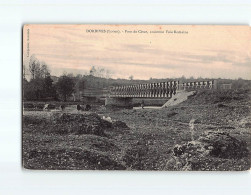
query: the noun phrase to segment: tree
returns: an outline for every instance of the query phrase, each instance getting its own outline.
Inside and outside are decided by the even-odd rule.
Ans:
[[[46,76],[48,77],[44,78],[43,83],[43,93],[45,97],[49,98],[54,97],[52,98],[56,98],[56,91],[54,86],[53,85],[53,81],[50,76]]]
[[[187,81],[186,80],[186,78],[183,74],[182,77],[179,79],[183,82]]]
[[[32,78],[32,79],[39,78],[45,78],[50,75],[49,70],[47,64],[43,61],[41,62],[37,59],[35,55],[33,54],[30,59],[29,66],[29,70],[31,74]]]
[[[40,71],[40,63],[34,54],[30,57],[29,68],[29,70],[31,74],[33,80],[34,79],[36,79],[34,78],[41,76],[39,75]]]
[[[132,74],[130,77],[129,75],[129,80],[131,80],[131,82],[134,78],[134,76]]]
[[[22,91],[23,93],[22,94],[24,99],[29,99],[29,96],[27,95],[29,92],[29,83],[26,78],[23,78],[23,82],[22,85],[23,83]]]
[[[104,68],[96,67],[93,66],[92,70],[91,68],[92,74],[92,75],[98,77],[103,78],[104,77],[105,69]]]
[[[92,68],[90,70],[89,75],[102,78],[110,78],[111,74],[111,71],[106,69],[102,67],[98,67],[92,66]]]
[[[96,71],[97,71],[95,67],[96,66],[92,66],[91,71],[90,69],[90,74],[91,76],[95,76],[96,75]]]
[[[26,78],[26,73],[27,75],[26,71],[26,68],[24,64],[23,65],[23,79],[27,81]]]
[[[47,65],[43,60],[41,63],[40,74],[42,78],[46,78],[46,77],[50,76],[50,73]]]
[[[29,83],[28,88],[27,99],[34,99],[38,100],[44,97],[43,90],[43,79],[41,78],[34,78],[36,79],[32,79]]]
[[[73,93],[74,86],[74,82],[73,79],[65,75],[64,75],[60,77],[57,84],[57,89],[58,93],[62,96],[64,101],[66,101],[69,96]]]
[[[76,77],[77,78],[79,79],[83,77],[83,75],[79,74],[77,74]]]
[[[110,78],[112,73],[111,72],[110,70],[105,70],[105,78],[108,79]]]
[[[67,77],[74,78],[74,74],[73,73],[70,73],[66,74]]]
[[[23,79],[23,95],[24,99],[29,100],[40,100],[45,98],[48,99],[57,99],[57,95],[56,93],[55,86],[53,85],[53,81],[49,76],[45,78],[39,78],[31,79],[29,83],[26,79]]]
[[[192,76],[191,76],[185,80],[188,82],[194,82],[195,80],[196,79]]]

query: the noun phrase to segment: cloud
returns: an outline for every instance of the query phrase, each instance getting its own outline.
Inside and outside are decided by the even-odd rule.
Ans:
[[[251,58],[247,57],[241,62],[233,62],[233,65],[239,67],[246,67],[251,68]]]
[[[45,61],[51,68],[53,74],[58,74],[63,70],[78,72],[82,70],[87,71],[92,66],[98,66],[113,70],[115,77],[121,77],[128,78],[128,74],[132,74],[137,78],[143,78],[171,76],[177,75],[194,76],[204,76],[208,77],[212,76],[222,77],[226,71],[231,79],[239,75],[238,77],[246,77],[246,72],[250,72],[251,58],[247,48],[241,47],[238,41],[241,43],[245,42],[246,38],[238,37],[238,40],[228,41],[224,37],[224,31],[218,31],[214,28],[213,34],[204,30],[202,34],[200,27],[192,28],[189,35],[164,36],[162,35],[130,35],[102,34],[86,33],[85,28],[97,28],[97,26],[65,25],[39,25],[31,29],[30,54],[36,54],[39,59]],[[30,59],[23,59],[26,64]],[[108,26],[107,28],[113,28],[112,26]],[[101,27],[106,28],[106,26]]]

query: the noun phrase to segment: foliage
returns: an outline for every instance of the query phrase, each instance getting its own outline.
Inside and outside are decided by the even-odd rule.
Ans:
[[[90,70],[89,75],[92,76],[103,78],[108,78],[106,79],[110,78],[111,74],[110,70],[106,69],[102,67],[98,67],[92,66],[92,68]]]
[[[57,96],[55,88],[52,83],[54,82],[52,80],[49,75],[45,78],[39,78],[31,79],[29,83],[26,79],[23,79],[23,98],[26,100],[33,100],[50,99],[57,99]]]
[[[74,90],[74,83],[73,79],[65,75],[64,75],[60,77],[57,83],[57,90],[59,94],[63,99],[64,101],[68,100],[66,99],[71,95]]]
[[[43,79],[39,78],[35,78],[37,79],[33,79],[29,82],[25,82],[23,83],[24,87],[23,88],[24,98],[28,100],[30,100],[41,99],[43,96],[43,92],[42,94],[43,88]]]
[[[45,96],[48,97],[54,97],[54,99],[55,99],[57,95],[56,92],[55,86],[53,86],[53,81],[50,76],[48,76],[44,79],[43,86],[43,91]]]
[[[83,75],[79,74],[75,76],[71,73],[67,74],[65,73],[60,79],[56,76],[50,76],[50,72],[48,67],[46,63],[37,59],[35,55],[32,55],[30,59],[29,66],[29,70],[31,74],[31,80],[27,81],[25,77],[25,66],[24,68],[23,97],[27,100],[40,100],[45,99],[50,100],[55,99],[60,95],[64,101],[74,92],[78,93],[80,91],[82,92],[86,89],[94,90],[97,89],[108,89],[113,86],[118,86],[138,84],[148,83],[163,82],[175,80],[179,80],[181,82],[190,82],[206,80],[210,80],[213,78],[201,78],[203,77],[195,78],[194,77],[186,78],[184,75],[180,77],[176,78],[163,78],[161,79],[151,78],[148,80],[141,80],[135,79],[132,75],[126,79],[119,79],[121,78],[114,79],[110,78],[111,72],[101,67],[96,66],[92,66],[88,74]],[[233,90],[240,89],[251,89],[251,80],[245,80],[240,78],[235,80],[231,79],[223,79],[219,78],[214,80],[217,80],[217,85],[221,86],[223,84],[231,84]]]
[[[38,78],[45,78],[49,76],[50,75],[49,70],[47,64],[43,61],[40,62],[36,57],[34,54],[33,54],[30,59],[29,66],[29,70],[31,74],[31,78],[33,79]]]

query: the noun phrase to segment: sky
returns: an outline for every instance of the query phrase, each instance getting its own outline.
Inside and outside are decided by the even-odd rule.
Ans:
[[[251,79],[251,28],[248,26],[184,25],[25,25],[23,29],[23,65],[28,69],[30,57],[34,55],[41,61],[45,61],[50,70],[52,75],[60,76],[64,73],[83,74],[88,74],[92,66],[103,68],[111,72],[110,76],[113,78],[129,78],[132,74],[134,79],[165,78],[174,78],[183,76],[196,78],[200,77],[207,78],[226,78],[235,79],[240,78],[247,79]]]

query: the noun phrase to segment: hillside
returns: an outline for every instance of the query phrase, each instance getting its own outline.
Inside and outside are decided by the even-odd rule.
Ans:
[[[250,104],[251,97],[249,90],[232,90],[230,91],[201,91],[179,104],[161,109],[144,109],[130,110],[126,109],[114,110],[108,110],[99,105],[89,112],[78,112],[74,106],[68,106],[64,115],[60,112],[42,112],[30,111],[24,113],[23,124],[24,167],[34,169],[101,169],[156,170],[250,170],[251,143]]]

